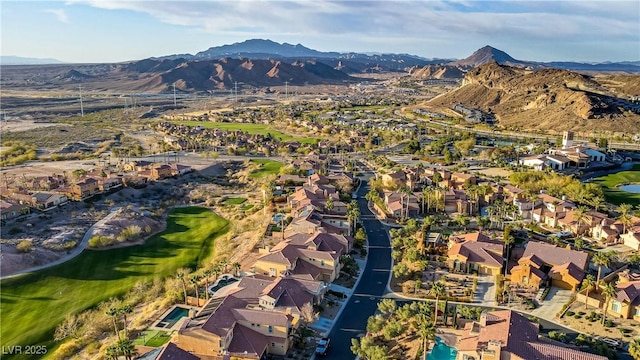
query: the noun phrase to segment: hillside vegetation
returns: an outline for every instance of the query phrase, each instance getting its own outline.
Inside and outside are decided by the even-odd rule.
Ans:
[[[630,131],[640,131],[640,116],[613,104],[613,93],[594,79],[588,76],[564,70],[554,69],[529,70],[501,65],[493,62],[478,67],[468,72],[460,88],[428,101],[426,105],[436,109],[450,108],[459,103],[493,113],[501,126],[515,128],[561,131],[566,130],[602,130],[619,131],[623,129]]]

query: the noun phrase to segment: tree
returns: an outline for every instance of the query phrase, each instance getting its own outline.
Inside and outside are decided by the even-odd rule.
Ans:
[[[397,305],[395,300],[387,298],[378,303],[378,310],[384,315],[389,316],[394,315],[397,309]]]
[[[135,356],[137,353],[135,346],[131,340],[124,338],[126,339],[122,339],[117,342],[117,347],[119,351],[120,354],[124,355],[127,360],[131,360],[133,356]]]
[[[620,215],[619,219],[623,225],[623,233],[626,233],[627,226],[631,225],[632,220],[631,216],[631,212],[633,208],[633,206],[629,204],[625,203],[624,203],[620,205],[619,204],[618,211]]]
[[[185,304],[187,304],[187,296],[186,281],[186,277],[190,271],[188,270],[190,269],[182,268],[178,269],[178,270],[176,274],[176,278],[180,280],[183,288],[184,300]]]
[[[333,198],[330,195],[329,197],[326,201],[325,206],[325,210],[326,208],[327,212],[331,212],[334,208],[335,207]]]
[[[446,147],[445,148],[443,151],[443,156],[444,164],[447,165],[451,164],[453,161],[453,156],[450,150]]]
[[[611,264],[613,256],[616,253],[600,251],[595,254],[592,259],[594,265],[598,266],[598,271],[596,281],[596,288],[599,288],[599,284],[601,276],[601,271],[603,266],[607,267]]]
[[[602,294],[605,298],[605,304],[603,316],[602,320],[602,324],[604,324],[606,320],[607,313],[608,307],[609,309],[611,299],[615,297],[617,294],[616,283],[612,281],[612,282],[607,283],[602,290]]]
[[[485,216],[477,216],[476,219],[476,221],[478,225],[480,231],[484,230],[490,223],[490,221],[489,217]]]
[[[439,298],[442,296],[446,295],[446,289],[445,284],[441,281],[439,280],[433,284],[432,290],[435,296],[434,320],[433,325],[434,326],[438,325],[437,324],[438,314],[438,308]]]
[[[347,217],[350,223],[349,234],[352,234],[354,229],[356,220],[360,217],[361,214],[357,201],[353,200],[347,206]]]
[[[120,354],[120,351],[116,343],[112,345],[108,346],[105,351],[105,356],[106,354],[107,359],[116,360],[117,360]]]
[[[234,272],[234,276],[240,276],[240,274],[241,264],[239,262],[235,262],[231,264],[232,267]]]
[[[593,275],[589,274],[585,278],[582,283],[582,287],[581,288],[582,290],[586,290],[585,297],[585,309],[589,309],[588,308],[589,293],[595,284],[595,279]]]
[[[586,245],[585,241],[581,238],[576,238],[574,245],[576,249],[583,249]]]
[[[204,272],[205,286],[205,297],[208,301],[209,295],[209,288],[210,278],[213,273],[214,272],[210,269],[206,269]]]
[[[196,305],[197,307],[199,304],[199,283],[201,279],[200,276],[196,275],[197,276],[194,276],[189,279],[190,283],[194,286],[195,291]]]
[[[457,223],[464,228],[465,233],[467,229],[467,225],[468,225],[470,221],[469,218],[464,214],[460,213],[456,215],[456,220],[455,218],[456,223]]]
[[[636,338],[637,339],[632,340],[629,345],[629,353],[633,358],[635,360],[640,360],[640,339]]]
[[[588,213],[588,209],[584,207],[580,206],[575,210],[573,212],[573,217],[577,224],[576,234],[579,236],[583,234],[582,228],[583,230],[583,225],[588,225],[589,220],[590,220],[587,213]]]
[[[112,318],[112,320],[114,328],[115,335],[119,338],[120,338],[118,325],[117,324],[117,318],[119,314],[119,310],[117,307],[113,306],[107,309],[105,313]]]
[[[128,333],[127,322],[127,315],[132,313],[133,311],[133,307],[129,304],[125,304],[119,308],[118,311],[123,317],[123,328],[125,332],[125,337],[127,337]]]

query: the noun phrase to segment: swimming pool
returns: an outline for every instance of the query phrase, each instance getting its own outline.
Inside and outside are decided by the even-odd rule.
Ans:
[[[189,315],[189,310],[181,307],[175,307],[172,311],[159,322],[156,326],[164,328],[172,328],[178,320]]]
[[[457,355],[457,350],[453,347],[446,345],[440,338],[436,338],[436,343],[431,352],[427,356],[427,360],[455,360]]]

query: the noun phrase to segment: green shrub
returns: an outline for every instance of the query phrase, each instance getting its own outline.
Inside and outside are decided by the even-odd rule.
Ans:
[[[567,311],[566,314],[568,316],[574,316],[575,312],[571,311]]]
[[[17,251],[21,253],[27,253],[33,250],[33,242],[30,240],[23,240],[18,243],[16,247]]]

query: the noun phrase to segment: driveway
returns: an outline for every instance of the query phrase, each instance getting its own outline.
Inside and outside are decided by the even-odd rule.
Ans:
[[[556,314],[560,312],[563,306],[571,299],[572,291],[563,289],[553,286],[550,290],[545,300],[540,303],[540,306],[533,310],[529,311],[529,313],[537,317],[550,321],[554,321]]]
[[[478,281],[475,294],[474,295],[474,303],[481,303],[490,306],[495,305],[495,293],[496,289],[495,282],[495,278],[490,275],[478,275]]]

